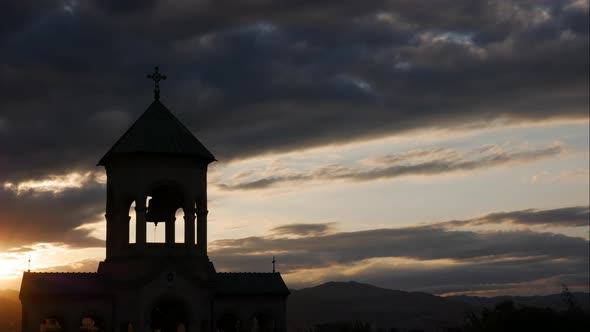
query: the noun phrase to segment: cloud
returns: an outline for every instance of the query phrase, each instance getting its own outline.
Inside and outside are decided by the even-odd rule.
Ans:
[[[277,255],[279,269],[288,280],[290,287],[304,287],[331,280],[358,280],[396,289],[421,290],[435,293],[464,292],[477,292],[491,294],[507,293],[513,290],[529,294],[536,291],[549,293],[559,291],[561,281],[587,292],[589,260],[587,255],[588,240],[554,233],[540,233],[527,230],[479,231],[454,230],[452,222],[442,222],[426,226],[346,232],[326,231],[327,224],[287,225],[272,229],[268,235],[235,239],[216,240],[211,243],[209,253],[219,271],[267,271],[270,266],[270,257]],[[527,210],[495,213],[471,219],[502,223],[508,218],[529,225],[540,223],[561,226],[579,223],[584,218],[588,218],[588,207],[571,207],[551,210]],[[294,237],[290,235],[304,233],[308,235]]]
[[[509,123],[588,117],[588,14],[582,2],[562,1],[543,2],[517,1],[437,1],[423,8],[410,1],[304,1],[191,2],[146,1],[89,1],[79,2],[74,10],[67,11],[59,0],[37,2],[9,0],[5,7],[9,19],[0,25],[0,44],[5,51],[0,58],[0,81],[5,93],[0,105],[1,139],[12,143],[3,148],[1,181],[13,181],[69,171],[86,172],[151,101],[151,87],[144,74],[157,63],[169,78],[162,87],[162,99],[222,161],[268,153],[372,138],[426,128],[460,128],[468,124],[482,126],[499,119]],[[113,114],[112,121],[95,121]]]
[[[72,247],[104,247],[104,241],[90,236],[91,230],[78,227],[84,224],[94,222],[104,214],[104,185],[95,182],[83,187],[65,190],[57,193],[50,191],[26,191],[0,190],[0,202],[2,202],[2,209],[0,209],[0,249],[6,249],[24,246],[37,242],[50,243],[62,243]]]
[[[589,292],[588,282],[590,278],[587,272],[589,266],[587,261],[580,260],[564,262],[547,260],[541,261],[514,260],[506,262],[485,262],[469,264],[438,266],[426,266],[430,262],[410,264],[388,264],[376,262],[356,264],[355,268],[352,272],[336,267],[327,268],[319,274],[311,284],[331,280],[359,280],[387,288],[420,291],[437,294],[460,293],[489,296],[521,294],[525,295],[538,294],[551,294],[560,292],[562,284],[570,285],[578,291]],[[293,275],[290,280],[289,287],[296,287],[309,286],[309,283],[302,283],[298,280],[304,272],[312,274],[314,271],[303,271]]]
[[[60,5],[61,1],[55,0],[24,0],[20,1],[16,0],[10,0],[4,3],[3,10],[6,15],[5,19],[0,22],[0,37],[6,34],[19,30],[43,16],[45,12],[50,11]]]
[[[575,207],[570,207],[546,210],[527,209],[518,211],[504,212],[496,212],[472,219],[459,221],[452,221],[447,223],[448,226],[473,226],[491,224],[506,224],[532,226],[555,227],[590,227],[590,207],[586,206],[577,206]]]
[[[260,175],[247,171],[248,177],[238,174],[234,179],[234,183],[223,183],[216,185],[222,190],[242,190],[263,189],[289,182],[298,182],[316,180],[343,180],[359,182],[389,179],[406,176],[419,175],[436,176],[461,171],[471,171],[519,162],[529,162],[548,157],[556,156],[564,152],[564,148],[559,144],[543,147],[506,150],[496,145],[488,145],[465,152],[449,149],[412,150],[363,161],[366,165],[362,167],[353,167],[337,164],[326,165],[302,172],[285,169],[273,169],[273,174],[279,174],[260,178]]]
[[[3,207],[0,211],[0,248],[12,248],[19,247],[24,248],[32,243],[38,242],[45,243],[62,243],[72,247],[103,247],[105,242],[92,236],[93,229],[82,226],[103,219],[104,208],[103,201],[106,179],[104,173],[100,172],[72,173],[50,175],[43,178],[32,178],[17,182],[4,182],[2,190],[0,188],[0,197]]]
[[[302,236],[313,236],[324,235],[332,231],[333,231],[333,223],[315,223],[313,224],[289,224],[276,227],[271,229],[270,232],[279,236],[291,235]]]
[[[225,267],[244,268],[243,263],[251,259],[249,268],[263,266],[266,258],[261,253],[281,252],[282,269],[286,272],[303,268],[324,267],[334,264],[347,264],[366,259],[378,257],[401,257],[422,260],[433,260],[448,259],[463,262],[475,262],[488,260],[492,257],[542,257],[546,259],[586,259],[588,241],[580,238],[575,238],[553,233],[539,233],[527,231],[501,231],[482,233],[467,231],[453,231],[443,228],[429,226],[392,229],[378,229],[354,232],[342,232],[319,236],[310,236],[298,238],[251,237],[240,239],[217,240],[212,243],[211,255],[221,258],[216,261]]]
[[[83,174],[76,172],[71,173],[62,175],[51,175],[43,179],[32,179],[20,182],[19,183],[5,182],[3,186],[4,190],[8,190],[12,191],[18,195],[28,192],[36,193],[43,192],[47,192],[57,194],[69,189],[79,189],[87,185],[91,182],[107,183],[104,174],[87,172]]]
[[[137,11],[142,11],[150,9],[154,9],[153,8],[157,2],[156,0],[148,0],[150,1],[142,0],[116,1],[109,0],[95,0],[96,5],[107,13],[117,15],[127,15]]]
[[[560,292],[562,284],[570,285],[578,291],[588,292],[588,261],[563,261],[531,259],[518,259],[496,262],[492,261],[460,264],[452,264],[433,261],[423,261],[383,258],[366,260],[344,265],[334,265],[324,268],[304,269],[285,273],[281,266],[281,256],[277,256],[278,267],[290,288],[308,287],[328,281],[342,281],[355,280],[393,289],[427,292],[437,294],[462,293],[477,295],[491,296],[508,294],[512,295],[551,294]]]

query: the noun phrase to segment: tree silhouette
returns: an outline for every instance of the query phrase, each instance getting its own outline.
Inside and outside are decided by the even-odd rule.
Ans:
[[[461,330],[467,332],[494,332],[498,331],[511,332],[515,332],[534,331],[538,332],[551,331],[586,331],[590,325],[590,314],[584,312],[571,301],[569,308],[561,312],[548,308],[542,308],[526,306],[517,306],[511,301],[506,301],[498,304],[492,309],[484,309],[480,315],[471,313],[469,317],[469,323]],[[572,300],[571,293],[569,299]]]

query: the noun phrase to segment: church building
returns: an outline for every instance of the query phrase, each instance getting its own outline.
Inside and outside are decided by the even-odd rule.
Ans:
[[[147,76],[155,81],[155,99],[149,107],[100,160],[98,165],[105,167],[107,176],[106,193],[106,259],[99,264],[98,271],[94,273],[50,273],[24,272],[20,293],[23,332],[98,332],[102,331],[125,332],[156,331],[160,332],[237,331],[286,331],[286,302],[289,292],[279,272],[257,273],[218,273],[207,255],[207,166],[217,159],[159,100],[159,81],[166,78],[156,69],[155,74]],[[164,241],[157,243],[148,241],[147,228],[165,227]],[[175,228],[184,229],[183,237],[175,236]],[[133,209],[135,213],[135,223],[130,222]]]

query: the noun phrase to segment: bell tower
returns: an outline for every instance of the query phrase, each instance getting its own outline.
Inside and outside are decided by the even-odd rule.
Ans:
[[[191,260],[191,265],[197,261],[209,263],[207,256],[207,166],[216,159],[171,112],[160,102],[158,81],[167,78],[159,74],[156,66],[156,73],[147,76],[155,81],[154,100],[147,109],[100,160],[98,165],[105,167],[107,178],[106,222],[107,220],[106,260],[102,265],[103,270],[111,263],[135,264],[139,261],[157,262],[161,259],[183,260]],[[165,243],[148,243],[146,227],[151,223],[165,226]],[[135,241],[130,241],[130,208],[135,205]],[[184,223],[184,234],[182,243],[175,243],[175,228],[180,223]],[[177,211],[182,211],[182,218],[176,218]]]
[[[97,163],[106,169],[106,259],[100,262],[96,273],[24,273],[19,296],[22,302],[23,332],[33,332],[48,326],[46,330],[77,331],[151,331],[286,331],[286,301],[289,291],[280,274],[274,269],[268,273],[238,272],[217,272],[207,254],[207,168],[216,159],[160,101],[159,81],[166,79],[156,68],[156,73],[147,76],[155,81],[154,101]],[[165,236],[151,239],[147,233],[156,224],[165,230]],[[129,221],[135,216],[135,224]]]

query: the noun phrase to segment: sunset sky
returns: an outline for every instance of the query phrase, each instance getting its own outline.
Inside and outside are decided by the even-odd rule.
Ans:
[[[18,289],[30,256],[31,271],[95,271],[99,261],[104,260],[106,175],[98,160],[153,101],[153,83],[145,78],[157,64],[168,79],[161,83],[161,100],[219,160],[209,167],[209,255],[218,271],[270,271],[273,254],[289,288],[301,288],[337,280],[353,280],[390,288],[439,294],[520,295],[557,293],[565,283],[572,291],[590,291],[589,224],[589,0],[434,0],[430,1],[342,0],[242,0],[123,1],[109,0],[7,0],[0,27],[0,289]],[[162,228],[148,231],[148,237],[162,238]]]

